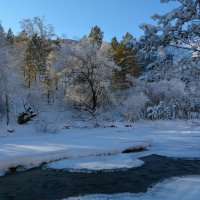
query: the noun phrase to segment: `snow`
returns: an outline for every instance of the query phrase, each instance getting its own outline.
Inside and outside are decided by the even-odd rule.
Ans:
[[[196,120],[191,121],[141,121],[132,125],[134,127],[124,127],[124,124],[120,123],[114,123],[119,128],[82,128],[62,129],[58,127],[59,131],[55,134],[43,134],[35,131],[31,125],[21,126],[14,127],[15,131],[14,133],[5,133],[1,127],[0,130],[0,174],[4,173],[12,167],[20,167],[29,168],[41,165],[42,163],[56,161],[63,159],[75,158],[77,159],[72,159],[68,162],[63,161],[62,165],[64,169],[74,167],[80,169],[82,168],[95,169],[95,163],[100,163],[98,167],[107,169],[116,166],[117,159],[121,159],[126,167],[133,166],[138,166],[138,159],[142,157],[154,154],[172,157],[183,157],[189,159],[193,158],[200,159],[200,122]],[[133,153],[129,156],[119,154],[124,150],[131,149],[137,150],[141,148],[146,148],[146,151],[137,152]],[[61,167],[59,162],[52,164],[55,169],[57,164],[60,170]],[[131,161],[125,164],[124,160]],[[111,160],[108,162],[105,160]]]
[[[97,195],[91,195],[79,197],[73,197],[65,199],[66,200],[114,200],[112,199],[119,200],[180,200],[178,199],[185,200],[199,200],[200,192],[200,176],[188,176],[186,177],[177,177],[163,181],[163,182],[157,184],[152,188],[147,191],[147,193],[134,194],[128,193],[119,194],[111,195],[105,195],[101,194]]]
[[[139,167],[145,163],[141,160],[137,159],[131,157],[131,154],[116,154],[118,155],[106,156],[94,156],[78,158],[68,159],[63,160],[51,163],[47,165],[47,168],[54,169],[65,169],[72,172],[91,172],[95,170],[102,170],[106,171],[122,169],[126,169],[135,167]]]

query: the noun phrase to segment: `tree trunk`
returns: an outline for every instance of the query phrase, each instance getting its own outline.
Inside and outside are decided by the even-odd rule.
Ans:
[[[93,103],[92,107],[93,113],[96,111],[97,103],[97,98],[96,93],[93,89],[92,92],[92,96],[93,94],[92,99],[92,103]]]
[[[6,92],[6,124],[8,125],[10,120],[9,117],[9,107],[8,96]]]
[[[50,103],[50,91],[48,89],[47,96],[47,101],[49,105]]]

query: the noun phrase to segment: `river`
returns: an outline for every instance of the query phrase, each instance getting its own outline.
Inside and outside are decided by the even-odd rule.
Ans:
[[[100,171],[92,173],[81,173],[79,172],[73,173],[61,170],[43,170],[42,167],[36,168],[22,172],[12,172],[0,178],[0,200],[55,200],[75,196],[90,194],[112,194],[128,192],[133,193],[146,192],[148,188],[153,186],[154,184],[163,180],[164,179],[176,176],[191,175],[200,175],[200,160],[190,160],[169,158],[155,155],[141,158],[146,163],[142,166],[137,168],[132,168],[125,171],[106,172]]]

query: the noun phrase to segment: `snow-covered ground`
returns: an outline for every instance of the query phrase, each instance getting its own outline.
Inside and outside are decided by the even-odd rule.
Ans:
[[[116,168],[117,159],[128,160],[122,167],[139,166],[139,158],[153,154],[173,157],[200,158],[200,122],[196,120],[196,121],[142,121],[135,124],[131,127],[126,128],[123,124],[117,124],[117,128],[86,128],[62,129],[61,126],[57,134],[43,134],[35,131],[31,125],[19,126],[15,127],[16,132],[12,133],[4,132],[2,128],[0,131],[0,170],[2,174],[12,167],[22,166],[27,168],[37,166],[44,162],[50,162],[68,158],[67,162],[62,161],[62,168],[76,168],[81,169],[81,167],[91,169],[96,169],[96,164],[98,163],[100,169],[110,169],[111,167]],[[133,148],[136,149],[142,147],[147,147],[147,151],[133,153],[127,157],[120,155],[113,157],[111,155],[116,155],[124,150]],[[56,169],[56,165],[60,168],[60,162],[58,162],[51,165]],[[99,155],[110,155],[105,157],[100,158]],[[80,158],[88,156],[94,156],[89,158]],[[107,160],[110,160],[108,164]]]
[[[200,176],[190,176],[186,177],[178,177],[166,180],[162,182],[157,184],[152,188],[147,191],[147,193],[134,194],[128,193],[119,194],[113,195],[91,195],[79,197],[73,197],[65,199],[63,200],[199,200],[200,194]]]

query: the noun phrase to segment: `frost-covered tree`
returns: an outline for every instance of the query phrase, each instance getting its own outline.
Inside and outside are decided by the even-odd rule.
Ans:
[[[47,63],[47,68],[45,72],[44,77],[42,81],[42,94],[46,94],[47,96],[47,103],[49,104],[53,102],[54,96],[54,91],[56,90],[57,86],[57,81],[56,70],[53,65],[55,62],[57,54],[58,55],[56,51],[52,51],[48,56]]]
[[[190,50],[194,52],[199,51],[198,46],[193,43],[194,41],[198,42],[200,34],[199,35],[200,26],[199,1],[195,0],[176,0],[179,4],[179,6],[171,11],[163,15],[160,15],[156,14],[152,17],[156,22],[157,20],[158,25],[161,29],[161,33],[162,33],[161,37],[163,45],[168,45],[173,46],[177,48],[184,48]],[[175,1],[173,0],[161,0],[161,3],[168,3],[171,1]]]
[[[36,34],[41,38],[47,40],[54,37],[55,36],[54,29],[53,25],[44,23],[46,22],[45,16],[41,17],[39,17],[37,16],[32,19],[25,19],[20,22],[21,28],[29,38],[31,38]]]
[[[142,24],[140,27],[145,31],[145,36],[149,35],[149,39],[143,37],[147,43],[145,48],[149,47],[149,51],[153,49],[157,46],[157,47],[162,45],[165,46],[172,46],[178,48],[184,48],[193,51],[200,51],[195,46],[192,41],[199,41],[199,22],[200,18],[199,13],[199,4],[197,0],[161,0],[161,3],[168,3],[171,1],[177,1],[179,4],[179,6],[171,11],[163,15],[156,14],[151,17],[157,22],[156,26],[146,24]]]
[[[148,83],[146,84],[145,93],[148,97],[150,101],[149,100],[149,105],[146,111],[147,111],[147,116],[145,116],[149,119],[163,119],[184,118],[188,118],[189,116],[190,104],[189,100],[189,96],[187,96],[186,89],[185,91],[186,86],[183,82],[177,79],[173,79],[169,81],[163,80],[158,82]]]
[[[11,95],[13,95],[14,84],[18,84],[17,83],[13,83],[13,71],[11,68],[11,57],[12,57],[9,45],[8,44],[6,37],[6,35],[2,26],[0,24],[0,116],[2,113],[2,115],[6,114],[6,124],[8,125],[10,122],[10,113],[11,107],[10,109],[11,103]]]
[[[111,102],[112,95],[111,90],[111,79],[113,72],[117,67],[112,59],[112,55],[110,45],[106,43],[102,43],[101,47],[91,44],[90,38],[84,37],[79,43],[75,43],[70,50],[70,55],[66,57],[65,63],[65,67],[60,73],[60,77],[65,77],[66,93],[66,98],[73,100],[76,104],[82,108],[84,108],[93,114],[95,114],[97,110],[100,106],[106,102]]]
[[[188,119],[194,117],[199,117],[199,104],[194,104],[194,102],[187,90],[187,85],[179,79],[163,80],[156,82],[146,82],[142,80],[134,79],[133,82],[133,87],[129,89],[129,92],[126,99],[122,101],[122,99],[120,100],[121,104],[120,105],[123,109],[123,115],[130,120],[140,119],[141,118],[154,120],[161,119],[176,119],[174,118],[183,119]],[[196,91],[194,86],[191,86],[190,91],[194,92]]]
[[[123,103],[122,108],[123,106],[123,114],[128,121],[132,121],[140,119],[144,119],[145,118],[144,113],[145,107],[149,100],[149,99],[142,91],[138,92],[140,93],[133,91],[132,92],[130,88],[129,95]]]
[[[199,5],[199,1],[195,0],[161,0],[161,3],[168,3],[171,1],[177,1],[177,7],[171,11],[165,14],[161,15],[156,14],[152,17],[157,23],[157,25],[142,24],[140,27],[144,30],[144,35],[139,40],[140,51],[142,52],[144,63],[146,66],[145,75],[146,76],[142,77],[148,81],[159,81],[164,79],[169,80],[173,78],[178,78],[184,81],[188,73],[192,68],[198,69],[200,65],[199,54],[199,32],[200,24]]]

